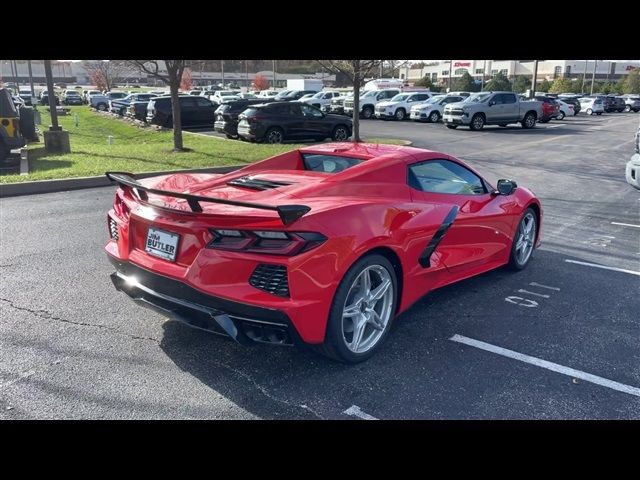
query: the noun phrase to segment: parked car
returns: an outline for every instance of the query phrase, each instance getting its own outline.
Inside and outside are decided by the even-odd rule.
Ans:
[[[433,94],[426,92],[414,92],[410,93],[400,93],[389,100],[376,103],[375,116],[379,119],[394,119],[400,121],[405,120],[408,116],[413,105],[428,100]]]
[[[317,90],[291,90],[284,95],[278,95],[274,97],[274,101],[286,101],[284,102],[295,101],[301,99],[304,95],[317,93]]]
[[[148,102],[150,99],[156,97],[152,94],[148,93],[134,93],[136,94],[131,94],[123,98],[110,100],[109,103],[109,111],[124,116],[127,111],[127,109],[132,101],[144,102]]]
[[[472,130],[482,130],[486,124],[503,126],[513,123],[520,123],[524,129],[534,128],[538,119],[543,118],[542,102],[533,100],[522,100],[515,93],[506,91],[490,92],[484,92],[474,93],[463,101],[446,105],[444,109],[443,121],[447,128],[454,129],[461,125],[468,126]]]
[[[612,112],[616,112],[621,113],[625,111],[626,106],[625,101],[622,97],[616,96],[609,96],[608,99],[609,97],[611,103],[610,110]]]
[[[426,101],[422,102],[411,107],[410,114],[410,118],[415,121],[423,121],[435,123],[439,122],[441,120],[446,104],[464,101],[466,97],[448,94],[450,95],[434,95]]]
[[[73,89],[67,89],[62,93],[61,100],[64,105],[83,105],[83,100],[80,94],[77,90]]]
[[[596,95],[596,97],[601,99],[603,102],[603,106],[604,110],[606,113],[610,113],[614,112],[617,108],[615,104],[614,97],[605,95]]]
[[[295,101],[297,102],[276,102],[260,105],[253,105],[240,114],[237,130],[239,136],[246,140],[270,143],[281,143],[286,140],[301,139],[311,139],[322,140],[330,138],[336,141],[345,141],[352,135],[352,120],[343,116],[325,114],[315,107]]]
[[[30,106],[34,105],[33,104],[32,96],[30,88],[20,87],[18,93],[19,97],[23,100],[25,105]]]
[[[26,143],[20,131],[19,124],[19,114],[17,109],[13,102],[10,90],[7,88],[0,87],[0,163],[4,162],[9,157],[11,150],[23,147]]]
[[[49,105],[49,94],[48,90],[43,90],[41,93],[40,98],[39,100],[41,105]],[[58,96],[54,93],[55,101],[56,105],[60,105],[60,100]]]
[[[216,90],[213,95],[209,96],[209,100],[218,106],[225,101],[237,100],[239,97],[237,96],[238,92],[231,90]]]
[[[626,96],[622,98],[624,98],[625,106],[625,110],[623,111],[629,112],[634,111],[632,112],[636,112],[640,111],[640,97],[638,96]]]
[[[541,102],[542,106],[542,114],[538,120],[541,123],[548,123],[551,119],[556,118],[560,115],[560,108],[558,103],[555,98],[545,95],[537,95],[533,98],[537,101]]]
[[[263,90],[256,94],[257,97],[261,97],[270,98],[275,97],[280,92],[273,90]]]
[[[237,101],[225,102],[216,109],[215,114],[216,116],[214,126],[215,131],[224,134],[229,138],[238,138],[238,131],[237,131],[239,119],[238,118],[241,113],[246,110],[249,106],[253,105],[269,103],[273,101],[272,99],[242,99]]]
[[[274,100],[278,101],[285,97],[287,95],[293,91],[291,90],[283,90],[278,92],[273,96]]]
[[[635,135],[635,152],[626,166],[626,179],[628,183],[638,189],[640,189],[640,125]]]
[[[310,94],[308,98],[301,98],[301,102],[302,101],[317,108],[322,110],[323,105],[330,105],[331,101],[335,98],[339,98],[341,96],[341,92],[335,91],[328,91],[324,90],[316,93]]]
[[[249,92],[245,93],[238,93],[237,95],[238,99],[243,100],[247,100],[258,99],[258,98],[254,93],[250,93]]]
[[[359,99],[360,107],[360,114],[363,118],[368,119],[372,118],[375,113],[375,106],[379,103],[390,99],[401,93],[399,88],[388,88],[390,89],[373,90],[361,91]],[[345,114],[349,116],[353,115],[354,103],[354,99],[344,100],[343,109]]]
[[[90,102],[90,98],[95,95],[102,95],[102,92],[98,90],[86,90],[83,95],[83,100],[85,104],[89,104]]]
[[[148,101],[131,101],[129,105],[126,110],[126,115],[134,119],[140,120],[146,123]]]
[[[567,95],[559,94],[558,99],[568,104],[573,106],[573,114],[574,116],[578,114],[580,112],[581,108],[579,99],[580,97],[576,95]]]
[[[118,184],[113,206],[108,212],[106,254],[115,271],[109,275],[114,288],[136,301],[139,305],[162,311],[191,326],[231,337],[240,344],[309,345],[332,359],[353,365],[374,355],[393,329],[393,321],[430,291],[503,266],[519,272],[531,264],[534,250],[539,247],[543,210],[540,200],[530,190],[504,178],[493,184],[460,159],[449,154],[395,145],[352,143],[328,143],[288,151],[223,175],[202,174],[194,175],[177,174],[141,179],[126,173],[107,173],[107,177]],[[398,337],[391,353],[402,352],[412,342]],[[190,349],[188,342],[177,342],[173,348]],[[106,300],[118,306],[118,299]]]
[[[125,98],[128,94],[124,92],[109,92],[99,95],[94,95],[90,97],[89,102],[89,106],[97,110],[102,111],[107,111],[109,108],[109,101],[118,99]]]
[[[559,107],[559,111],[554,118],[558,120],[563,120],[567,116],[575,116],[574,109],[573,105],[562,100],[559,98],[555,100]]]
[[[604,112],[604,104],[602,98],[592,97],[582,97],[578,100],[580,100],[581,110],[585,112],[588,115],[595,115],[593,114],[602,115]]]
[[[344,114],[344,102],[347,100],[353,99],[354,93],[352,92],[348,92],[340,95],[331,99],[330,103],[322,106],[321,109],[324,113],[340,114]]]
[[[181,119],[183,127],[213,127],[215,120],[215,115],[216,105],[206,98],[199,96],[181,95],[179,98],[181,109]],[[147,123],[169,128],[173,128],[173,119],[171,101],[171,96],[165,96],[161,97],[154,97],[149,101],[147,109]]]

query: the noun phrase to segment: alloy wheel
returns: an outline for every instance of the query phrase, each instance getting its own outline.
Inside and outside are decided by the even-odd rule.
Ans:
[[[533,249],[536,231],[536,222],[534,214],[529,211],[523,218],[518,228],[516,246],[516,259],[519,264],[522,265],[526,264],[529,259]]]
[[[351,352],[359,354],[365,353],[374,347],[381,338],[391,318],[393,312],[394,288],[391,276],[387,269],[380,265],[371,265],[363,270],[356,278],[349,289],[342,312],[342,335],[345,345]]]
[[[274,129],[269,132],[267,136],[267,142],[271,144],[277,144],[282,143],[283,137],[282,133],[280,130]]]

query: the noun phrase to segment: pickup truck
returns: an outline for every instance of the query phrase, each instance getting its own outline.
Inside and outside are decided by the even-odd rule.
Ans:
[[[90,96],[89,101],[90,108],[91,107],[101,111],[107,111],[109,108],[109,101],[126,97],[128,94],[125,92],[109,92],[103,95],[96,95]]]
[[[119,114],[120,116],[124,116],[130,104],[135,101],[137,102],[140,101],[148,102],[150,99],[155,97],[155,95],[147,93],[134,93],[136,94],[131,94],[123,98],[115,99],[110,100],[109,105],[109,111]]]
[[[360,113],[363,118],[368,119],[372,118],[374,114],[376,105],[381,102],[389,100],[400,93],[400,88],[388,88],[390,89],[373,90],[369,90],[362,92],[359,98],[360,104]],[[348,99],[344,101],[344,114],[350,116],[353,114],[354,104],[354,99]]]
[[[490,92],[484,92],[474,93],[462,102],[450,103],[444,108],[443,121],[447,128],[454,129],[461,125],[468,126],[472,130],[481,130],[486,125],[498,125],[504,127],[509,124],[520,123],[524,129],[534,128],[538,119],[542,117],[542,102],[519,99],[516,93],[506,91]]]

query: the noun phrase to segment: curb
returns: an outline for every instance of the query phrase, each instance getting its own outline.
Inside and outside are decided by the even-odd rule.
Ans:
[[[101,187],[110,186],[114,184],[105,176],[101,176],[47,180],[6,184],[0,184],[0,198],[16,196],[47,193]],[[241,168],[246,165],[233,165],[235,166],[215,167],[211,167],[195,169],[165,171],[153,172],[144,172],[136,175],[136,178],[144,178],[162,175],[180,173],[227,173]]]

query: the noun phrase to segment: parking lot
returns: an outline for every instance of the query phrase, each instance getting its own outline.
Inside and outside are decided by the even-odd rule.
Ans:
[[[592,117],[580,115],[540,125],[533,129],[486,127],[483,131],[449,130],[441,124],[362,120],[362,137],[394,137],[412,140],[415,146],[438,150],[464,159],[493,181],[506,177],[532,189],[543,203],[542,245],[529,266],[519,274],[500,269],[431,293],[398,318],[386,343],[371,360],[355,366],[336,364],[305,350],[264,346],[242,347],[229,340],[188,327],[141,308],[113,288],[108,277],[112,270],[102,249],[107,238],[106,215],[113,198],[113,187],[0,199],[0,418],[130,418],[481,419],[640,419],[640,193],[625,182],[623,169],[632,152],[640,114],[626,113]]]

